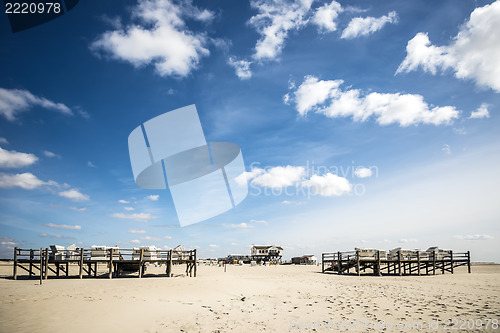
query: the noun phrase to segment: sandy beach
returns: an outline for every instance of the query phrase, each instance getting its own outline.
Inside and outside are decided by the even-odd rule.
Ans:
[[[227,266],[227,270],[214,266],[199,266],[196,279],[183,276],[184,265],[175,267],[173,278],[149,276],[141,279],[134,277],[110,279],[105,278],[63,279],[48,278],[40,286],[38,280],[14,280],[8,278],[10,266],[2,265],[0,284],[0,326],[2,332],[199,332],[307,332],[322,331],[447,332],[452,331],[473,332],[500,332],[498,321],[500,317],[500,265],[475,264],[471,275],[461,268],[454,274],[430,276],[377,277],[371,276],[340,276],[333,274],[322,274],[319,266]]]

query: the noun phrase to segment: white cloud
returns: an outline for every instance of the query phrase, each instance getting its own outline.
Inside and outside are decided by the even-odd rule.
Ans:
[[[318,194],[322,196],[340,196],[351,192],[352,186],[347,179],[330,173],[328,173],[322,176],[316,175],[311,176],[310,179],[306,180],[302,182],[302,186],[308,187],[313,190],[313,194]]]
[[[289,165],[285,167],[280,166],[269,168],[262,171],[259,175],[252,179],[252,184],[253,184],[265,187],[276,188],[276,189],[291,186],[295,184],[301,180],[306,174],[305,168],[303,167],[291,166]]]
[[[75,189],[69,189],[71,190],[63,191],[58,193],[59,196],[64,197],[76,202],[84,201],[88,201],[90,199],[89,196],[82,193]]]
[[[56,186],[57,184],[56,182],[52,181],[45,182],[39,179],[34,175],[30,173],[12,174],[0,173],[0,188],[8,188],[19,187],[28,190],[32,190],[45,185],[52,186]]]
[[[249,172],[246,171],[241,174],[235,178],[235,180],[239,185],[243,185],[247,184],[250,180],[263,173],[264,173],[264,170],[259,168],[254,168],[256,169],[253,169]]]
[[[235,69],[235,72],[238,77],[242,80],[248,79],[252,77],[252,72],[249,66],[253,63],[252,62],[245,60],[239,60],[235,57],[232,56],[228,58],[228,64]]]
[[[307,23],[306,16],[310,10],[313,0],[276,0],[272,1],[260,0],[250,0],[251,7],[258,10],[258,14],[250,18],[248,23],[255,28],[261,36],[256,45],[253,57],[257,60],[272,60],[276,58],[280,55],[289,31],[301,29]]]
[[[66,115],[71,115],[74,113],[65,104],[53,102],[45,98],[34,95],[28,91],[16,89],[8,89],[0,88],[0,114],[4,116],[7,120],[12,121],[16,120],[17,116],[21,113],[35,107],[41,107],[46,109],[53,110]]]
[[[485,103],[484,103],[475,111],[471,112],[469,119],[474,119],[489,118],[489,111],[488,109],[489,105]]]
[[[134,220],[140,222],[148,222],[149,220],[159,218],[156,216],[152,215],[149,213],[139,213],[129,214],[119,213],[115,213],[110,215],[111,217],[123,219],[127,219]]]
[[[148,196],[147,197],[147,198],[153,201],[158,201],[159,197],[159,195],[150,195]]]
[[[38,157],[33,154],[6,150],[0,147],[0,168],[18,168],[28,166],[33,164],[38,161]]]
[[[130,243],[135,244],[139,244],[142,242],[140,240],[134,239],[135,240],[131,240]]]
[[[208,40],[205,34],[195,33],[187,28],[185,19],[191,19],[201,22],[207,22],[213,19],[214,15],[211,11],[199,9],[188,1],[177,4],[170,0],[143,0],[138,3],[136,7],[132,8],[132,17],[136,22],[123,27],[119,27],[114,30],[103,33],[91,46],[93,50],[102,51],[117,59],[129,62],[136,67],[153,64],[157,73],[161,76],[174,76],[185,77],[198,65],[202,57],[209,55],[209,51],[206,47]]]
[[[209,244],[208,246],[211,248],[218,248],[221,246],[214,244]]]
[[[48,151],[44,150],[46,151],[43,151],[43,153],[46,157],[55,158],[61,159],[61,156],[52,152]]]
[[[139,234],[144,234],[148,231],[141,229],[130,229],[129,228],[128,233]]]
[[[68,207],[72,210],[73,210],[81,212],[84,212],[88,209],[86,208],[82,208],[72,207]]]
[[[444,144],[441,150],[442,150],[444,154],[448,155],[451,154],[451,149],[450,145],[446,144]]]
[[[95,164],[90,161],[88,161],[87,164],[87,166],[94,168],[96,167]]]
[[[264,224],[268,224],[267,221],[263,220],[257,220],[251,219],[250,222],[253,223]]]
[[[253,228],[253,226],[243,222],[244,223],[235,224],[224,225],[226,224],[222,225],[227,228],[233,228],[248,229]]]
[[[9,144],[8,140],[6,138],[2,137],[0,137],[0,144]]]
[[[500,0],[491,4],[477,8],[471,13],[469,21],[461,27],[459,32],[447,46],[436,46],[432,45],[427,34],[419,33],[409,41],[406,48],[407,55],[395,73],[414,71],[420,67],[425,71],[436,75],[438,69],[445,71],[449,69],[455,72],[456,77],[462,79],[474,79],[479,86],[488,87],[500,93],[500,48],[500,36],[498,32],[500,28]]]
[[[356,176],[359,178],[367,178],[371,177],[373,173],[371,169],[363,167],[358,167],[354,172],[355,176]]]
[[[325,31],[332,32],[337,30],[337,23],[334,21],[338,18],[339,13],[343,11],[342,7],[337,1],[333,1],[329,4],[326,4],[318,8],[312,18],[312,23],[316,25],[320,28],[320,31]]]
[[[153,241],[160,241],[163,239],[158,237],[145,236],[140,238],[142,239],[140,240]]]
[[[75,230],[80,230],[83,228],[79,225],[70,225],[62,224],[48,223],[43,225],[52,228],[57,228]]]
[[[481,241],[493,239],[494,237],[490,235],[484,234],[474,234],[470,235],[456,235],[455,238],[460,240],[477,241]]]
[[[431,107],[424,101],[423,96],[414,94],[388,93],[381,93],[373,92],[367,95],[356,89],[341,90],[339,86],[344,82],[340,80],[319,81],[315,76],[306,76],[304,81],[294,93],[294,99],[298,113],[305,116],[310,111],[323,114],[329,118],[344,117],[352,117],[354,121],[366,121],[369,117],[374,116],[378,124],[385,125],[396,123],[403,127],[420,124],[431,124],[435,125],[448,124],[459,116],[459,112],[453,106]]]
[[[383,28],[385,24],[390,23],[398,23],[398,17],[396,11],[388,12],[388,15],[382,16],[378,18],[372,17],[357,17],[352,19],[342,33],[341,38],[346,39],[352,39],[361,36],[365,36],[375,32]]]
[[[120,203],[125,204],[131,203],[129,202],[131,201],[127,201],[122,199],[117,201]]]
[[[418,241],[415,239],[408,239],[402,238],[404,239],[400,239],[399,242],[400,243],[414,243]]]
[[[136,210],[132,207],[124,207],[124,209],[128,211],[131,211]]]

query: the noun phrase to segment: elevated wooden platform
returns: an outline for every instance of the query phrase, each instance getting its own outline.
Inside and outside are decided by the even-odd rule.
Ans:
[[[13,279],[17,279],[21,270],[28,273],[28,278],[39,276],[40,280],[49,278],[49,271],[53,273],[50,277],[69,276],[70,266],[78,266],[78,276],[81,280],[84,275],[91,277],[97,277],[97,274],[99,265],[106,265],[107,273],[108,278],[116,277],[124,273],[137,272],[137,277],[142,278],[149,264],[161,265],[166,264],[165,274],[169,277],[172,275],[172,265],[177,264],[186,264],[186,274],[191,277],[192,276],[196,277],[197,263],[196,265],[197,255],[196,250],[178,251],[171,250],[165,251],[157,251],[151,252],[144,249],[123,249],[111,248],[104,250],[97,257],[91,249],[77,248],[74,250],[60,250],[56,253],[52,252],[48,249],[22,249],[15,247],[14,252]]]
[[[468,273],[471,273],[470,258],[470,251],[460,253],[451,251],[447,251],[440,253],[433,253],[421,254],[421,251],[415,251],[415,254],[410,256],[401,253],[404,251],[398,251],[396,258],[386,258],[379,253],[386,251],[377,251],[373,256],[369,257],[360,255],[360,251],[356,251],[329,253],[322,253],[322,272],[325,273],[331,272],[339,274],[355,274],[360,275],[367,272],[377,276],[388,275],[435,275],[437,271],[443,274],[448,272],[453,274],[456,267],[464,266],[468,266]]]

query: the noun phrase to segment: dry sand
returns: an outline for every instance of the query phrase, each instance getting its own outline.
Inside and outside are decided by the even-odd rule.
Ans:
[[[199,266],[197,278],[180,276],[185,266],[175,268],[176,277],[117,278],[51,279],[44,281],[42,286],[37,280],[15,280],[0,277],[0,332],[253,332],[381,331],[388,332],[500,332],[500,265],[474,265],[472,275],[460,267],[455,274],[404,277],[344,276],[320,273],[320,266],[265,266],[261,267],[239,266],[227,266],[227,273],[221,267]],[[0,275],[11,275],[11,266],[2,266]],[[450,320],[457,320],[455,327]],[[381,321],[386,321],[384,330]]]

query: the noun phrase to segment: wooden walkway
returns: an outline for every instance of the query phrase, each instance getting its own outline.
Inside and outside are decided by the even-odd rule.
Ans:
[[[414,255],[404,255],[399,250],[395,259],[381,256],[380,253],[386,251],[377,251],[373,257],[366,257],[360,256],[359,250],[350,252],[322,253],[322,273],[335,272],[339,274],[355,274],[360,275],[368,270],[368,272],[378,276],[387,275],[434,275],[439,271],[443,274],[448,272],[453,274],[456,267],[464,266],[468,266],[468,273],[471,273],[470,256],[470,251],[462,253],[455,253],[452,251],[446,251],[443,253],[431,253],[421,254],[421,251],[415,251]]]
[[[91,277],[97,277],[99,265],[105,265],[109,279],[116,277],[124,273],[137,272],[137,277],[142,278],[149,264],[166,265],[166,269],[165,273],[168,277],[172,276],[172,265],[177,264],[186,264],[186,274],[191,277],[192,276],[196,277],[197,266],[196,262],[197,258],[196,250],[178,251],[171,250],[165,251],[156,251],[152,252],[144,249],[123,249],[111,248],[106,250],[102,250],[98,257],[90,249],[78,248],[75,250],[60,250],[55,254],[48,249],[22,249],[15,247],[14,254],[13,277],[15,281],[18,277],[20,272],[27,272],[28,278],[39,277],[41,281],[48,278],[50,272],[52,272],[51,277],[69,276],[70,265],[78,267],[78,276],[81,280],[84,275]]]

